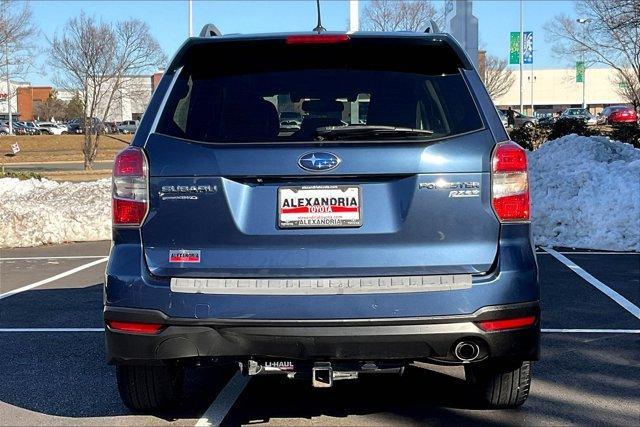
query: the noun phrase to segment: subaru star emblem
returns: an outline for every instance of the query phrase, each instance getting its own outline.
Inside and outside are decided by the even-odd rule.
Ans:
[[[298,165],[305,170],[315,172],[326,171],[334,169],[340,164],[341,160],[339,157],[331,153],[325,152],[311,152],[301,156],[298,161]]]

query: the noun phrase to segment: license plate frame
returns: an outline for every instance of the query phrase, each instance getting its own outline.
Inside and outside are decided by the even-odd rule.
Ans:
[[[277,226],[282,229],[342,228],[357,228],[362,226],[362,189],[360,185],[352,184],[343,184],[341,185],[324,185],[286,186],[278,187],[277,194]],[[291,197],[293,195],[306,200],[311,197],[314,203],[317,198],[321,205],[290,206],[283,206],[287,197]],[[321,203],[328,199],[336,198],[344,196],[347,207]],[[307,206],[311,210],[316,209],[320,212],[283,212],[283,209],[300,209]],[[344,212],[334,212],[335,208],[350,209]],[[328,205],[330,212],[324,212]],[[354,199],[357,205],[353,207]]]

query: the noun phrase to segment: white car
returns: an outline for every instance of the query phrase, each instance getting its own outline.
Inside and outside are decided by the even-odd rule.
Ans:
[[[58,135],[67,134],[68,130],[66,126],[57,124],[50,122],[41,122],[37,124],[37,126],[41,133],[45,134],[54,135]]]
[[[130,133],[132,134],[136,132],[139,125],[139,121],[137,120],[129,120],[127,121],[123,121],[117,128],[119,132],[127,134]]]

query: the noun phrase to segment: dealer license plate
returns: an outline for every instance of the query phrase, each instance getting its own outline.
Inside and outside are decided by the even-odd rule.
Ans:
[[[353,185],[338,185],[334,186],[314,186],[280,187],[278,191],[278,223],[280,228],[324,228],[347,227],[358,227],[362,225],[360,187]]]

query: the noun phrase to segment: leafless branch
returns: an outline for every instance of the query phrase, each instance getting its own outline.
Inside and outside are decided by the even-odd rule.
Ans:
[[[99,127],[93,125],[93,117],[105,121],[109,115],[115,99],[119,99],[133,76],[154,71],[166,61],[165,55],[146,24],[138,20],[130,20],[114,23],[106,23],[81,13],[79,17],[70,19],[60,35],[55,34],[49,42],[49,65],[56,70],[56,80],[60,86],[78,90],[82,95],[82,104],[84,108],[85,136],[83,150],[85,161],[85,169],[90,169],[97,154],[100,131]]]
[[[366,4],[363,13],[363,21],[362,26],[364,30],[381,31],[400,31],[404,30],[413,31],[418,31],[425,28],[430,20],[434,20],[438,25],[442,25],[444,18],[443,11],[438,9],[430,0],[372,0]]]
[[[487,54],[483,76],[484,83],[491,98],[495,100],[506,93],[513,84],[515,80],[515,76],[510,68],[507,67],[507,60],[490,55]]]
[[[578,59],[584,55],[587,64],[603,64],[616,69],[618,78],[628,90],[624,92],[628,101],[637,105],[640,99],[640,93],[636,88],[640,88],[640,0],[582,0],[575,2],[575,17],[570,17],[566,15],[559,15],[545,25],[548,41],[554,44],[553,51],[560,58]],[[588,20],[583,25],[576,22],[576,17]]]

